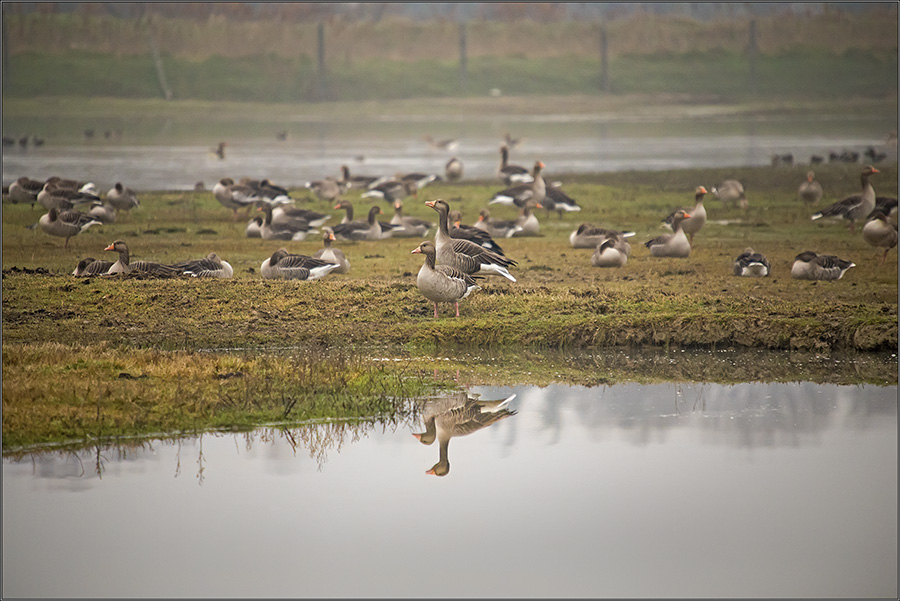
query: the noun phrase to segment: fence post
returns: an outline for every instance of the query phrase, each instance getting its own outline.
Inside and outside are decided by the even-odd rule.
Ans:
[[[748,83],[750,92],[754,94],[758,93],[757,70],[757,57],[758,53],[757,44],[757,23],[755,19],[750,21],[749,26],[748,54],[749,70],[749,79]]]
[[[461,92],[465,93],[467,89],[467,29],[466,22],[464,21],[460,23],[459,38],[459,42],[460,88]]]
[[[600,90],[607,93],[610,91],[608,67],[608,43],[607,28],[605,23],[601,23],[599,33],[601,66],[600,79]]]

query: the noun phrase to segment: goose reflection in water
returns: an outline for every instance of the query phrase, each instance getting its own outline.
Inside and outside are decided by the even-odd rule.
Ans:
[[[444,477],[451,469],[447,451],[451,437],[467,435],[487,427],[503,419],[516,414],[516,410],[510,410],[507,406],[517,396],[514,394],[505,399],[492,401],[479,401],[477,395],[471,397],[464,391],[452,395],[428,399],[424,404],[423,413],[425,432],[412,434],[424,445],[432,444],[436,437],[439,442],[439,461],[425,473]]]

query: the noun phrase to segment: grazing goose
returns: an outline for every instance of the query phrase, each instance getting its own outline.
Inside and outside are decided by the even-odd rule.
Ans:
[[[681,226],[682,221],[692,216],[681,208],[675,214],[673,221],[674,234],[665,234],[647,241],[645,245],[650,251],[652,256],[665,257],[687,258],[690,254],[691,246],[689,241]]]
[[[90,216],[105,224],[115,223],[117,215],[116,210],[107,202],[95,202],[97,201],[91,203],[91,207],[88,213]]]
[[[340,267],[336,264],[305,255],[289,254],[286,249],[281,248],[262,262],[260,271],[262,278],[267,279],[305,280],[312,281],[323,277]]]
[[[308,233],[318,233],[317,230],[310,228],[308,222],[300,219],[279,223],[273,222],[273,206],[265,202],[260,202],[257,211],[264,211],[264,218],[260,228],[260,234],[262,239],[267,240],[288,240],[301,241],[305,239]]]
[[[80,260],[72,274],[72,275],[82,277],[88,277],[106,274],[113,264],[111,261],[97,260],[92,257],[90,257]]]
[[[251,238],[261,238],[262,236],[261,230],[263,222],[263,216],[255,216],[249,220],[245,229],[245,233],[246,237]]]
[[[128,211],[139,206],[139,201],[135,192],[129,188],[125,187],[121,182],[116,182],[113,188],[108,191],[106,201],[118,211]]]
[[[459,141],[455,139],[448,139],[436,140],[430,135],[425,135],[424,138],[430,147],[445,151],[454,152],[459,146]]]
[[[815,178],[815,173],[812,171],[807,172],[806,180],[798,187],[798,195],[799,199],[809,205],[816,205],[821,199],[823,195],[823,189],[820,183]]]
[[[530,199],[521,210],[520,216],[515,220],[518,228],[513,234],[513,237],[540,236],[540,225],[536,215],[532,212],[536,208],[542,208],[541,204]]]
[[[508,163],[509,157],[509,151],[510,147],[504,144],[500,148],[501,159],[497,174],[500,179],[502,179],[507,186],[511,186],[515,183],[529,183],[533,181],[533,177],[526,168]]]
[[[691,209],[684,208],[678,209],[669,214],[664,221],[663,224],[671,230],[674,231],[673,225],[675,216],[678,211],[682,211],[689,212],[690,216],[682,220],[681,225],[682,229],[688,237],[690,245],[692,246],[693,237],[705,224],[707,220],[707,214],[703,201],[707,191],[704,186],[698,186],[695,191],[695,206]]]
[[[791,277],[796,279],[815,280],[826,280],[830,281],[840,279],[848,269],[856,266],[852,262],[840,259],[831,255],[818,255],[812,251],[806,251],[796,256],[791,270]]]
[[[369,188],[366,192],[361,195],[364,198],[380,198],[392,204],[394,200],[403,199],[410,195],[416,196],[419,188],[415,182],[411,181],[402,181],[395,179],[391,179]]]
[[[746,210],[749,205],[748,201],[745,195],[744,187],[737,179],[729,179],[712,188],[712,192],[718,199],[722,201],[724,205],[733,207],[737,204],[742,209]]]
[[[888,252],[898,245],[898,232],[896,226],[890,223],[886,215],[881,211],[875,210],[872,215],[862,228],[862,237],[869,244],[877,248],[885,248],[884,252],[881,258],[880,265],[885,263]]]
[[[434,223],[426,220],[414,217],[406,216],[402,215],[403,203],[399,199],[394,202],[395,213],[390,223],[400,227],[394,228],[392,235],[398,237],[415,237],[419,238],[426,237],[430,228],[434,227]]]
[[[508,238],[513,236],[517,231],[521,230],[521,225],[519,225],[515,219],[511,220],[500,220],[491,217],[489,209],[485,208],[480,211],[478,220],[473,227],[484,231],[493,237],[497,237]]]
[[[759,253],[755,252],[752,248],[748,247],[735,260],[733,266],[733,273],[735,276],[752,277],[765,277],[769,275],[770,271],[770,266],[766,257]]]
[[[474,226],[465,225],[461,223],[462,217],[460,211],[454,210],[449,212],[449,232],[451,238],[468,240],[497,253],[501,255],[505,255],[503,249],[493,240],[492,236],[489,232]]]
[[[338,266],[333,273],[348,273],[350,269],[350,263],[341,249],[335,248],[332,244],[336,239],[334,233],[331,228],[323,228],[324,233],[323,240],[324,247],[316,252],[312,257],[335,264]]]
[[[66,238],[64,247],[66,249],[70,238],[80,233],[93,225],[102,225],[102,223],[89,215],[72,210],[64,210],[60,211],[55,207],[51,207],[48,212],[39,219],[39,225],[42,231],[49,235]]]
[[[213,277],[226,279],[233,277],[233,268],[228,262],[221,259],[215,252],[211,252],[205,258],[185,261],[171,265],[185,274],[189,274],[193,277]]]
[[[881,172],[868,164],[861,172],[860,178],[862,189],[861,194],[851,196],[839,201],[812,215],[811,219],[816,220],[823,217],[840,217],[850,221],[850,231],[855,232],[855,222],[865,220],[875,208],[876,202],[875,192],[870,180],[871,175]]]
[[[525,183],[510,187],[495,194],[490,200],[488,204],[497,204],[509,206],[516,206],[522,209],[529,200],[533,200],[539,203],[543,201],[546,196],[546,185],[540,171],[545,167],[543,162],[537,161],[534,166],[532,173],[533,182]]]
[[[451,238],[449,231],[449,207],[445,201],[439,199],[424,203],[438,212],[439,218],[439,228],[435,237],[436,256],[439,264],[452,266],[469,275],[499,275],[515,283],[515,278],[509,274],[508,268],[518,263],[469,240]]]
[[[417,287],[426,298],[434,303],[434,317],[438,317],[437,302],[453,302],[456,310],[456,317],[459,317],[458,301],[466,297],[474,290],[480,289],[473,278],[454,267],[447,265],[435,265],[436,251],[434,244],[426,240],[410,253],[423,253],[426,259],[417,276]]]
[[[338,224],[332,228],[336,238],[349,241],[370,240],[379,240],[383,238],[381,223],[376,218],[383,211],[377,206],[372,206],[369,211],[368,216],[366,221],[354,221]]]
[[[595,248],[607,239],[611,237],[617,237],[626,238],[634,236],[636,232],[630,231],[622,231],[607,229],[587,223],[582,223],[576,230],[571,233],[569,238],[572,248]]]
[[[428,399],[424,404],[422,414],[426,432],[412,434],[423,444],[430,445],[437,439],[439,443],[439,461],[425,473],[437,476],[446,476],[450,470],[448,451],[451,438],[455,436],[464,436],[486,428],[501,420],[515,415],[517,411],[508,409],[509,403],[516,398],[516,393],[502,400],[486,401],[478,400],[477,396],[470,397],[465,390],[447,396]]]
[[[33,180],[23,175],[9,185],[9,198],[12,203],[31,203],[33,205],[36,201],[38,193],[44,188],[45,183],[38,180]]]
[[[546,196],[542,203],[548,214],[553,211],[557,212],[560,220],[564,212],[574,212],[581,211],[581,207],[577,203],[577,201],[564,192],[559,184],[555,183],[546,186],[545,192]]]
[[[623,236],[611,236],[598,244],[591,258],[591,264],[596,267],[620,267],[626,264],[630,253],[630,245]]]
[[[229,178],[222,178],[214,185],[213,194],[217,201],[224,207],[232,210],[235,222],[238,218],[238,209],[246,208],[249,215],[250,208],[260,200],[256,195],[254,190],[249,186],[234,183],[233,179]]]
[[[463,175],[463,164],[458,158],[452,157],[445,165],[445,178],[450,182],[455,182],[460,180]]]
[[[118,274],[129,275],[133,273],[158,277],[175,277],[181,275],[182,271],[172,266],[149,261],[140,261],[130,262],[130,256],[129,249],[126,243],[121,240],[116,240],[103,250],[118,252],[119,258],[110,268],[107,273],[111,275]]]
[[[349,168],[347,165],[341,165],[342,175],[341,183],[348,188],[361,189],[366,189],[371,185],[378,183],[384,179],[383,177],[363,176],[357,175],[351,176]]]

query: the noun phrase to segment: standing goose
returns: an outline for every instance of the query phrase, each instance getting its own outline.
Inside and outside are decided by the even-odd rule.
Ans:
[[[540,225],[536,215],[532,212],[536,208],[542,208],[541,204],[533,200],[529,200],[522,209],[520,216],[515,220],[519,229],[512,234],[516,237],[535,236],[540,236]]]
[[[392,235],[398,237],[415,237],[419,238],[426,237],[429,229],[433,227],[434,223],[426,220],[414,217],[406,216],[402,215],[403,203],[399,199],[394,202],[395,213],[390,223],[399,227],[392,230]]]
[[[377,220],[377,215],[381,214],[382,210],[377,206],[373,206],[369,211],[367,221],[352,221],[336,225],[332,228],[336,238],[349,241],[370,240],[379,240],[383,238],[381,225]]]
[[[474,290],[481,289],[472,277],[455,268],[448,265],[435,265],[436,251],[434,244],[426,240],[410,253],[424,253],[425,261],[417,276],[417,287],[426,298],[434,303],[434,318],[438,317],[437,302],[454,302],[457,317],[459,317],[458,301],[466,297]]]
[[[336,239],[334,233],[331,228],[324,228],[323,242],[324,247],[318,250],[312,257],[335,264],[338,266],[333,273],[348,273],[350,269],[350,263],[341,249],[333,247],[333,243]]]
[[[263,217],[259,216],[255,216],[249,220],[245,229],[245,233],[246,237],[251,238],[262,238],[261,230],[263,222]]]
[[[97,260],[91,257],[80,260],[72,274],[72,275],[82,277],[88,277],[106,274],[112,266],[114,262],[102,260]]]
[[[440,176],[436,174],[430,174],[414,172],[405,174],[399,173],[395,176],[397,180],[404,183],[411,182],[415,184],[417,190],[423,188],[432,182],[441,180]]]
[[[670,213],[663,222],[665,226],[674,231],[673,225],[675,216],[679,210],[689,212],[690,216],[682,220],[681,225],[682,229],[688,237],[690,245],[692,246],[693,237],[705,224],[707,220],[707,215],[706,210],[703,204],[704,197],[707,193],[705,186],[698,186],[695,191],[695,206],[691,209],[682,208]]]
[[[95,202],[97,201],[91,203],[91,207],[88,214],[92,217],[105,224],[115,223],[117,215],[115,208],[111,206],[108,202]]]
[[[752,248],[748,247],[735,260],[733,266],[733,273],[735,276],[752,277],[765,277],[769,275],[770,271],[770,266],[766,257],[759,253],[755,252]]]
[[[426,432],[412,434],[423,444],[430,445],[437,439],[439,443],[439,461],[425,473],[437,476],[445,476],[451,471],[448,453],[449,443],[452,437],[468,435],[488,427],[501,420],[516,414],[515,410],[508,409],[508,405],[516,396],[516,393],[502,400],[486,401],[478,400],[478,396],[470,397],[465,390],[447,396],[428,399],[424,404],[422,414]]]
[[[749,205],[748,201],[745,195],[744,186],[737,179],[729,179],[712,188],[712,193],[727,206],[734,206],[737,204],[742,209],[746,210]]]
[[[264,218],[260,228],[260,234],[262,239],[267,240],[288,240],[301,241],[305,239],[308,233],[317,233],[317,231],[310,228],[309,224],[302,220],[294,220],[290,222],[278,223],[273,223],[273,207],[269,203],[261,202],[257,210],[264,212]]]
[[[248,215],[251,208],[256,202],[260,200],[256,195],[254,190],[249,186],[234,183],[233,179],[229,178],[222,178],[214,185],[213,194],[217,201],[224,207],[232,210],[235,222],[238,218],[238,210],[243,208],[247,209]]]
[[[303,222],[307,223],[311,227],[319,227],[329,220],[331,215],[320,213],[309,209],[299,208],[283,205],[277,205],[272,208],[272,222],[277,224],[280,223]]]
[[[506,185],[510,186],[515,183],[529,183],[533,181],[533,177],[526,168],[508,163],[509,157],[509,146],[504,144],[500,148],[501,159],[497,174],[499,178],[503,180]]]
[[[451,238],[449,231],[449,207],[445,201],[439,199],[424,203],[438,212],[439,218],[439,228],[435,237],[436,256],[439,264],[452,266],[469,275],[499,275],[515,283],[515,278],[509,274],[508,268],[518,263],[469,240]]]
[[[454,210],[449,212],[449,232],[451,238],[471,241],[502,256],[505,256],[503,249],[494,241],[491,234],[486,231],[472,226],[461,224],[462,217],[460,211]]]
[[[497,204],[509,206],[514,205],[522,209],[529,200],[533,200],[538,203],[542,202],[546,196],[546,185],[540,171],[545,167],[543,162],[537,161],[534,166],[532,173],[533,181],[529,183],[525,183],[510,187],[495,194],[490,200],[488,204]]]
[[[255,195],[258,199],[269,203],[275,205],[287,204],[293,201],[287,189],[281,186],[276,185],[268,179],[257,180],[245,177],[238,182],[241,185],[247,186],[253,189]]]
[[[877,248],[885,248],[884,252],[881,258],[880,265],[885,263],[888,252],[898,244],[898,232],[895,226],[889,222],[887,216],[879,210],[875,210],[872,215],[863,227],[862,232],[863,239],[869,244]]]
[[[875,208],[876,200],[875,192],[870,180],[871,175],[881,172],[869,164],[862,171],[860,178],[862,189],[861,194],[847,197],[812,215],[811,219],[816,220],[823,217],[841,217],[850,221],[850,231],[855,232],[855,222],[865,220]]]
[[[175,268],[179,269],[181,273],[195,277],[213,277],[227,279],[233,277],[233,268],[228,262],[221,259],[215,252],[211,252],[205,258],[185,261],[171,265]]]
[[[403,199],[410,195],[416,196],[419,189],[415,181],[401,181],[397,179],[390,179],[374,186],[361,195],[364,198],[380,198],[391,203],[395,200],[399,199]]]
[[[51,207],[48,212],[39,219],[39,225],[42,231],[49,235],[66,238],[64,247],[66,249],[70,238],[77,235],[88,228],[93,225],[102,225],[100,221],[88,215],[72,210],[64,210],[60,211],[55,207]]]
[[[341,166],[342,176],[341,183],[348,188],[359,189],[366,189],[383,178],[378,177],[355,175],[356,176],[351,176],[349,168],[346,164]]]
[[[263,279],[310,280],[315,280],[325,276],[338,268],[337,264],[304,255],[292,254],[282,247],[262,262],[260,271]]]
[[[820,183],[815,178],[815,173],[811,170],[807,172],[806,180],[798,187],[798,195],[799,199],[809,205],[816,205],[821,199],[823,195],[823,189]]]
[[[617,237],[626,238],[634,236],[636,232],[630,231],[622,231],[607,229],[587,223],[582,223],[576,230],[571,233],[569,239],[570,243],[573,248],[595,248],[607,239],[611,237]]]
[[[513,236],[516,232],[521,230],[521,225],[519,225],[515,219],[511,220],[501,220],[492,218],[489,209],[485,208],[480,211],[478,220],[473,227],[484,231],[493,237],[497,237],[508,238]]]
[[[617,236],[613,236],[606,239],[597,246],[591,258],[591,264],[596,267],[620,267],[626,264],[630,253],[630,245],[624,237]]]
[[[679,209],[675,214],[673,221],[674,234],[665,234],[648,241],[644,244],[650,251],[653,256],[666,257],[686,258],[690,256],[691,246],[689,241],[681,226],[682,222],[692,216],[683,209]]]
[[[546,186],[545,194],[545,198],[542,202],[548,214],[552,211],[557,211],[560,220],[564,212],[574,212],[581,211],[581,207],[576,203],[578,202],[563,191],[561,185],[555,183]]]
[[[129,188],[125,187],[121,182],[117,182],[107,193],[106,201],[118,211],[128,211],[139,206],[139,201],[135,192]]]
[[[457,158],[453,156],[445,165],[445,178],[450,182],[455,182],[461,179],[463,175],[463,163]]]
[[[846,271],[856,265],[852,262],[840,259],[831,255],[818,255],[812,251],[806,251],[796,256],[791,270],[791,277],[796,279],[815,280],[824,280],[831,281],[841,279]]]
[[[889,222],[896,228],[898,225],[898,199],[895,197],[887,197],[877,196],[875,210],[881,211],[883,213],[887,216]]]
[[[149,261],[140,261],[130,262],[130,256],[129,249],[126,243],[121,240],[116,240],[103,250],[116,252],[120,255],[118,259],[107,272],[109,274],[121,274],[125,275],[136,274],[149,275],[157,277],[175,277],[181,274],[181,270],[171,266]]]

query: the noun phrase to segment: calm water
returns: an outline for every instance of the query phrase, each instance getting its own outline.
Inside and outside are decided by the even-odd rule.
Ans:
[[[40,180],[54,174],[97,183],[103,192],[119,180],[136,190],[191,189],[201,180],[209,187],[221,177],[267,177],[285,186],[299,186],[312,179],[340,175],[340,165],[347,164],[355,175],[384,175],[415,171],[441,173],[451,153],[431,148],[423,139],[427,133],[438,139],[458,138],[459,146],[452,154],[464,161],[464,179],[493,178],[499,162],[499,146],[506,131],[523,140],[511,153],[511,162],[529,167],[540,158],[547,166],[544,174],[551,178],[569,173],[769,165],[773,154],[793,153],[798,162],[807,163],[812,154],[827,156],[829,151],[862,150],[871,145],[882,150],[886,133],[897,128],[896,115],[853,117],[815,114],[808,117],[675,119],[666,121],[629,119],[627,115],[529,115],[402,121],[387,119],[274,122],[234,123],[218,122],[213,114],[207,122],[187,122],[151,117],[115,122],[112,136],[106,140],[99,125],[93,140],[80,140],[71,134],[96,124],[56,118],[36,119],[23,123],[4,123],[4,133],[40,132],[48,141],[44,147],[3,149],[2,178],[5,185],[23,174]],[[208,152],[222,139],[229,143],[224,161]],[[275,132],[289,131],[287,141],[276,141]]]
[[[3,596],[170,597],[467,597],[897,597],[897,387],[751,383],[731,386],[704,384],[626,384],[594,388],[562,386],[472,387],[486,401],[515,395],[504,418],[447,444],[450,472],[444,478],[425,474],[439,459],[439,441],[425,446],[410,434],[428,432],[421,421],[392,427],[355,423],[322,424],[283,430],[261,429],[249,434],[207,434],[200,437],[62,454],[47,452],[3,461]]]

